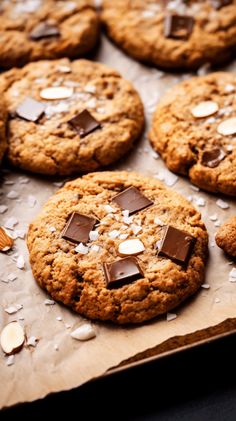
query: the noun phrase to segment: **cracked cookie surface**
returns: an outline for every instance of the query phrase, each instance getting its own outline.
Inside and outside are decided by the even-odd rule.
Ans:
[[[139,323],[171,310],[197,291],[203,282],[207,251],[208,236],[200,215],[187,200],[177,193],[168,189],[159,181],[136,173],[122,172],[102,172],[89,174],[68,183],[50,198],[39,215],[30,226],[27,239],[32,269],[36,281],[55,299],[62,302],[80,314],[89,318],[115,322],[120,324],[129,323]],[[142,250],[136,257],[143,275],[137,280],[117,288],[108,289],[102,264],[109,264],[121,258],[118,253],[119,245],[125,240],[137,239],[143,244]],[[164,225],[171,225],[195,238],[195,243],[187,265],[183,267],[167,257],[158,255],[157,245],[163,234],[162,230]],[[78,247],[73,243],[61,237],[70,217],[74,212],[91,217],[100,222],[94,228],[97,232],[88,243]],[[119,193],[132,186],[139,190],[147,199],[151,200],[153,204],[129,216],[112,199]]]
[[[110,37],[129,54],[139,60],[152,63],[165,68],[197,68],[205,63],[223,61],[229,57],[235,49],[236,41],[236,0],[231,2],[223,7],[213,7],[214,0],[191,0],[187,2],[179,0],[160,1],[148,0],[130,0],[127,5],[127,0],[104,0],[102,18]],[[176,14],[194,19],[193,29],[185,36],[181,37],[181,30],[174,36],[165,36],[165,23],[166,15]],[[177,25],[173,30],[178,30]]]
[[[219,192],[234,196],[236,195],[236,105],[236,77],[234,73],[220,72],[201,77],[196,77],[185,81],[175,86],[163,97],[158,105],[153,117],[152,127],[149,136],[154,149],[158,151],[170,170],[188,176],[192,182],[201,188],[213,192]]]
[[[8,138],[9,142],[8,157],[12,164],[26,170],[38,173],[63,175],[81,172],[93,171],[99,167],[107,165],[117,160],[127,152],[141,133],[144,122],[143,106],[137,93],[129,82],[125,80],[114,70],[102,64],[80,59],[72,62],[66,59],[51,61],[43,61],[28,64],[23,69],[13,69],[3,74],[0,78],[0,86],[5,92],[5,96],[10,116],[8,130]],[[101,126],[82,137],[69,121],[74,117],[86,109]],[[16,111],[28,96],[45,108],[43,112],[36,121],[28,121],[18,116]],[[48,96],[55,99],[44,99]],[[57,98],[65,95],[64,99]]]
[[[41,59],[52,59],[59,58],[64,56],[73,58],[81,56],[91,50],[95,45],[98,39],[99,27],[98,18],[91,1],[87,0],[59,1],[60,0],[2,0],[0,4],[0,68],[7,69],[16,66],[21,66],[30,61],[35,61]],[[39,33],[39,26],[46,23],[53,26],[54,30],[51,34],[45,28],[42,32],[42,25]]]
[[[225,252],[234,257],[236,257],[236,216],[232,216],[234,217],[229,218],[219,229],[217,232],[216,237],[215,237],[217,245],[225,251]]]

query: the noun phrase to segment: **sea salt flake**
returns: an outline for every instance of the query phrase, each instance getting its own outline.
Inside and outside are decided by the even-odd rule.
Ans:
[[[54,350],[57,351],[59,350],[59,348],[57,344],[54,344]]]
[[[38,342],[38,338],[37,338],[34,336],[30,336],[28,340],[27,341],[27,345],[29,346],[36,347]]]
[[[200,67],[197,72],[198,77],[199,76],[203,76],[207,75],[210,71],[211,67],[211,64],[210,63],[206,63]]]
[[[168,313],[167,312],[166,319],[168,322],[173,320],[177,318],[177,314],[172,313]]]
[[[0,205],[0,214],[1,214],[5,213],[8,209],[8,207],[4,205]]]
[[[19,255],[19,256],[16,261],[16,265],[18,269],[24,269],[25,267],[25,263],[23,255]]]
[[[206,203],[205,199],[201,197],[197,197],[199,198],[196,198],[196,202],[197,206],[199,206],[204,207]]]
[[[217,297],[216,299],[215,297],[215,301],[214,299],[215,303],[220,303],[220,299]]]
[[[200,189],[198,189],[200,188],[194,185],[190,185],[190,188],[194,191],[199,192]]]
[[[222,209],[227,209],[229,208],[229,204],[221,199],[219,199],[216,201],[216,205]]]
[[[236,268],[232,268],[232,269],[229,273],[229,281],[232,282],[236,282]]]
[[[52,233],[56,231],[56,228],[52,226],[53,227],[49,227],[49,231]]]
[[[142,227],[138,225],[134,224],[131,224],[131,229],[134,235],[136,235],[140,232],[142,231]]]
[[[18,192],[17,192],[13,190],[11,190],[6,196],[8,199],[12,199],[13,200],[18,198],[19,196]]]
[[[123,210],[122,213],[123,216],[125,217],[129,217],[129,210]]]
[[[109,232],[109,234],[108,234],[110,238],[114,239],[118,237],[120,235],[120,231],[116,230],[112,230],[114,231]]]
[[[15,273],[10,273],[7,277],[8,280],[12,282],[16,280],[17,279],[17,275],[13,274]]]
[[[90,241],[96,241],[98,238],[99,237],[99,233],[96,231],[90,231],[89,233],[89,237]]]
[[[113,208],[109,205],[104,205],[104,209],[108,215],[110,213],[115,213],[116,211],[117,210]]]
[[[220,227],[221,225],[221,223],[218,219],[214,224],[215,227]]]
[[[9,366],[13,365],[14,364],[14,360],[15,356],[13,355],[11,355],[7,357],[6,361],[6,365]]]
[[[13,230],[15,225],[17,225],[19,221],[15,217],[12,217],[8,218],[4,224],[4,227],[10,230]]]
[[[226,93],[231,93],[236,91],[236,87],[235,86],[231,84],[227,84],[224,89]]]
[[[60,188],[61,187],[65,184],[64,183],[63,181],[59,182],[54,182],[53,185]]]
[[[167,169],[162,169],[164,170],[159,171],[159,173],[154,177],[162,181],[164,181],[167,186],[170,187],[174,186],[178,180],[178,177],[170,171]]]
[[[5,180],[4,183],[4,185],[13,185],[14,183],[14,181],[10,180]]]
[[[158,153],[154,151],[153,152],[152,150],[151,155],[153,159],[158,159],[160,157]]]
[[[157,217],[154,218],[154,223],[159,226],[163,226],[166,225],[162,222],[164,221],[160,221],[162,220]]]
[[[62,321],[62,317],[61,316],[57,316],[56,319],[58,321]]]
[[[123,240],[127,239],[129,235],[127,234],[120,234],[119,238],[122,240]]]
[[[77,253],[85,255],[88,254],[89,250],[89,248],[88,247],[83,245],[83,243],[80,243],[75,249],[75,250]]]
[[[84,91],[89,93],[94,94],[96,93],[96,87],[93,85],[86,85],[84,89]]]
[[[133,216],[128,217],[124,216],[123,218],[123,222],[128,225],[132,223],[133,221]]]
[[[54,305],[55,303],[55,301],[50,299],[45,299],[44,302],[45,305]]]
[[[13,314],[19,311],[22,307],[18,308],[17,308],[16,304],[15,306],[10,306],[4,309],[5,312],[11,315],[12,314]]]
[[[24,230],[16,230],[14,231],[16,238],[24,239],[26,234],[26,231]]]
[[[209,219],[212,221],[217,221],[218,216],[216,215],[218,214],[214,214],[210,216],[209,215]]]
[[[94,244],[94,245],[91,246],[91,250],[94,252],[99,252],[100,248],[100,246]]]
[[[29,181],[29,178],[25,177],[20,177],[19,180],[20,185],[21,184],[25,184],[29,183],[30,179]]]

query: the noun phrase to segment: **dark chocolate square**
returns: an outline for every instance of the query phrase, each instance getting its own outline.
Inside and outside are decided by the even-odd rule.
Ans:
[[[62,238],[63,238],[74,243],[87,243],[89,240],[89,233],[93,230],[94,226],[97,222],[98,221],[94,218],[93,218],[74,212],[71,216],[64,229],[62,233]]]
[[[103,266],[105,277],[106,282],[109,289],[118,288],[126,284],[132,283],[134,281],[143,277],[144,276],[136,258],[134,257],[128,257],[121,259],[111,263],[104,263]]]
[[[166,16],[164,24],[164,34],[166,38],[170,38],[184,40],[188,39],[191,34],[193,30],[194,24],[194,18],[190,16],[180,15],[170,14]]]
[[[38,121],[44,112],[45,108],[44,104],[33,99],[29,97],[28,97],[17,107],[16,112],[17,116],[28,121],[32,121],[34,122]]]
[[[79,134],[81,138],[85,137],[86,136],[97,129],[101,127],[100,123],[91,115],[89,111],[85,109],[85,110],[75,116],[70,120],[68,122]]]
[[[187,264],[194,246],[196,239],[191,235],[183,231],[178,229],[171,226],[166,226],[164,231],[164,235],[162,241],[159,251],[158,255],[167,257],[181,265],[185,265]]]
[[[204,151],[202,156],[201,163],[203,166],[207,166],[208,167],[213,168],[217,167],[220,163],[225,157],[226,156],[225,152],[221,149],[217,147],[215,147],[210,150],[206,151]]]
[[[41,22],[35,27],[34,27],[29,36],[31,40],[37,41],[46,38],[56,37],[60,36],[60,31],[58,27],[54,24],[51,24],[47,22]]]
[[[116,203],[122,210],[129,210],[129,213],[132,214],[144,209],[150,206],[154,203],[145,196],[136,188],[132,186],[131,186],[120,193],[113,197],[112,201]]]

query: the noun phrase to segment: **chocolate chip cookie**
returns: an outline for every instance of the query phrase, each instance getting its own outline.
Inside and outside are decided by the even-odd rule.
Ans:
[[[213,192],[219,192],[234,196],[236,195],[236,145],[235,141],[236,129],[236,75],[232,73],[220,72],[201,77],[196,77],[178,84],[165,95],[158,105],[154,114],[150,137],[151,142],[155,150],[159,152],[170,170],[188,176],[192,182],[201,188]]]
[[[53,59],[63,57],[68,57],[72,58],[82,56],[93,48],[98,40],[99,27],[98,18],[92,1],[88,0],[75,0],[71,1],[51,0],[1,0],[0,5],[0,68],[8,69],[15,66],[21,66],[31,61],[35,61],[41,59]]]
[[[6,126],[7,116],[6,105],[2,97],[1,95],[0,110],[0,164],[6,150],[7,145],[6,140]]]
[[[180,68],[194,69],[208,62],[214,63],[221,62],[229,58],[235,50],[236,42],[236,0],[168,0],[155,1],[151,0],[133,0],[128,2],[124,0],[104,0],[102,18],[110,37],[130,55],[139,60],[169,69]]]
[[[224,223],[219,229],[215,237],[217,245],[225,251],[225,252],[234,257],[236,257],[236,216],[233,216]]]
[[[10,116],[8,130],[8,139],[9,143],[8,156],[10,162],[14,165],[33,172],[47,174],[59,174],[64,175],[79,172],[87,172],[112,163],[117,160],[129,150],[142,131],[144,120],[143,106],[137,93],[131,84],[123,79],[115,70],[109,68],[105,65],[81,59],[71,62],[67,59],[51,61],[42,61],[35,63],[30,63],[21,69],[13,69],[3,74],[0,78],[0,88],[4,90],[8,109]]]
[[[74,309],[78,313],[89,318],[115,322],[119,324],[130,323],[139,323],[171,310],[197,291],[203,282],[207,250],[208,236],[200,215],[187,200],[177,193],[166,188],[160,181],[134,173],[124,172],[100,172],[87,175],[68,183],[54,195],[50,199],[34,222],[30,226],[28,236],[28,245],[33,273],[37,282],[55,299]]]

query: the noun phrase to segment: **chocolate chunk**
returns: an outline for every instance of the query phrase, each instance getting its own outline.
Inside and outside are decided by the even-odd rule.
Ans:
[[[183,39],[183,40],[188,39],[191,34],[193,30],[194,24],[194,18],[190,17],[191,16],[179,15],[170,14],[166,16],[164,24],[164,34],[166,38]]]
[[[144,276],[136,258],[134,257],[127,257],[116,261],[112,263],[104,263],[103,266],[105,277],[106,282],[108,288],[118,288],[125,284],[131,283],[132,282],[143,277]]]
[[[28,121],[32,121],[34,122],[38,121],[44,112],[45,108],[45,105],[29,97],[28,97],[18,106],[16,110],[16,114],[20,117]]]
[[[132,214],[137,212],[153,204],[154,203],[145,196],[136,188],[132,186],[131,186],[115,196],[112,200],[114,202],[123,210],[129,210],[129,213]]]
[[[94,218],[93,218],[74,212],[71,216],[64,229],[62,233],[62,238],[63,238],[74,243],[87,243],[89,239],[89,233],[93,230],[94,226],[97,222],[98,221]]]
[[[31,31],[30,36],[29,34],[30,39],[37,41],[45,38],[56,37],[60,36],[60,32],[58,27],[55,24],[51,24],[47,22],[41,22]]]
[[[204,151],[202,157],[201,164],[208,167],[213,168],[217,167],[220,163],[225,157],[226,155],[223,150],[217,147],[216,147],[211,150],[207,151]]]
[[[70,120],[67,122],[72,125],[74,129],[78,132],[81,138],[86,136],[95,130],[101,127],[100,123],[91,115],[89,111],[85,109],[85,110],[78,114]]]
[[[228,5],[232,4],[232,0],[210,0],[213,7],[217,10],[218,10]]]
[[[193,249],[196,239],[189,234],[181,230],[175,228],[171,226],[165,227],[164,235],[159,251],[158,255],[167,257],[179,264],[187,264],[191,253]]]

